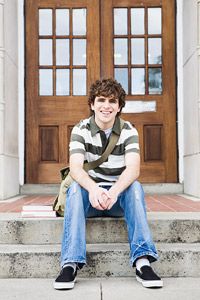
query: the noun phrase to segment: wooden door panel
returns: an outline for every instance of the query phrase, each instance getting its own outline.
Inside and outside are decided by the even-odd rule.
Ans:
[[[163,141],[163,130],[162,125],[158,125],[145,125],[144,128],[144,147],[145,145],[144,154],[144,160],[145,162],[152,161],[163,161],[163,149],[162,151],[163,144],[162,139]]]
[[[59,160],[59,127],[57,126],[40,126],[39,130],[40,150],[40,161],[43,162],[58,162]]]
[[[143,163],[141,166],[141,171],[142,177],[140,176],[143,182],[150,183],[159,183],[166,182],[165,168],[164,164],[162,164],[158,162],[159,163],[149,163],[145,165]],[[153,180],[150,180],[150,178],[153,178]]]
[[[86,100],[85,97],[80,97],[80,99],[74,99],[71,97],[69,97],[70,99],[57,100],[54,101],[50,100],[45,100],[41,101],[39,105],[38,104],[39,110],[39,114],[41,122],[45,122],[45,124],[51,124],[51,122],[54,122],[54,124],[60,124],[60,122],[66,122],[66,120],[72,123],[77,122],[82,118],[89,114],[89,110],[87,102],[87,98]]]

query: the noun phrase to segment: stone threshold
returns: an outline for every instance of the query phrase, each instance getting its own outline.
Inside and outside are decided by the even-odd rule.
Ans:
[[[143,186],[145,193],[150,194],[182,194],[183,192],[183,184],[179,183],[157,183],[155,184],[143,184]],[[23,195],[42,194],[57,194],[59,190],[59,184],[24,184],[24,185],[20,187],[20,194]]]

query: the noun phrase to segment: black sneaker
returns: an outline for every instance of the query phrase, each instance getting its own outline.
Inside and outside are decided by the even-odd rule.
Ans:
[[[143,286],[149,288],[159,288],[163,287],[163,282],[159,276],[155,273],[151,267],[152,266],[143,266],[139,272],[136,268],[136,278],[138,282],[142,283]]]
[[[77,272],[77,268],[74,272],[74,268],[70,266],[67,266],[62,269],[59,275],[56,279],[54,283],[54,288],[57,289],[73,289],[76,278]]]

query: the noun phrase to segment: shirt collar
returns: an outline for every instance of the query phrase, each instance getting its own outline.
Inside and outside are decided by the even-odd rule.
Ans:
[[[93,136],[97,134],[101,129],[98,126],[95,121],[94,115],[92,115],[90,119],[90,124],[89,122],[91,134]],[[121,130],[120,127],[120,118],[118,117],[116,117],[112,130],[112,132],[117,133],[115,134],[120,135]]]

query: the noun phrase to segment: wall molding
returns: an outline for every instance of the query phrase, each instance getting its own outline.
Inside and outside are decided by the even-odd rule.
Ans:
[[[3,3],[0,2],[0,49],[4,47],[4,8]]]
[[[200,26],[199,28],[200,24],[200,0],[198,0],[197,3],[197,37],[198,41],[197,39],[198,43],[198,51],[200,48]],[[199,51],[198,54],[199,56]]]

